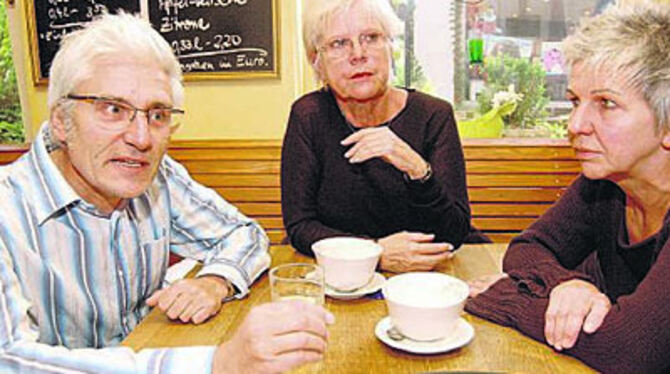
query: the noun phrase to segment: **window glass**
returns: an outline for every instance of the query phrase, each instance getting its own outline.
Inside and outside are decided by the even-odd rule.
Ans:
[[[13,62],[6,10],[6,1],[0,1],[0,143],[21,143],[25,141],[24,132],[21,115],[21,109],[15,71]]]
[[[397,51],[394,56],[395,84],[415,88],[446,99],[454,103],[462,137],[540,137],[565,138],[567,117],[571,104],[564,98],[567,80],[560,50],[560,41],[573,32],[581,19],[600,13],[613,0],[391,0],[394,7],[405,24],[405,33],[396,41]]]

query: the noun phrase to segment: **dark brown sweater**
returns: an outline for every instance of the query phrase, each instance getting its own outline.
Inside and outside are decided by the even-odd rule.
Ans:
[[[670,293],[666,287],[670,287],[670,225],[667,213],[661,230],[653,236],[639,243],[629,245],[625,221],[625,195],[617,185],[608,181],[596,181],[580,176],[557,203],[529,228],[511,242],[504,259],[503,268],[511,277],[500,281],[484,293],[469,301],[466,306],[467,311],[498,323],[515,328],[535,339],[546,343],[544,332],[545,313],[551,289],[563,281],[578,278],[590,281],[609,297],[613,304],[601,327],[593,334],[581,333],[574,347],[562,352],[576,357],[598,370],[607,373],[650,373],[665,372],[670,369]]]
[[[433,176],[423,184],[406,180],[398,169],[378,158],[372,159],[360,164],[350,164],[343,155],[349,147],[341,146],[339,142],[354,132],[345,121],[331,93],[325,89],[305,95],[293,104],[283,144],[281,170],[282,210],[285,225],[292,245],[301,252],[311,256],[311,244],[323,238],[337,236],[357,236],[380,238],[404,230],[432,233],[436,235],[435,241],[447,241],[458,247],[469,230],[470,214],[465,179],[464,160],[451,106],[445,101],[410,90],[406,106],[388,125],[392,131],[407,143],[433,166]]]

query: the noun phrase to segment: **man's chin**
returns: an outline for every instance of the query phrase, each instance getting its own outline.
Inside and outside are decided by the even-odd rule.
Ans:
[[[150,183],[137,184],[136,182],[131,184],[124,186],[119,183],[114,189],[115,195],[122,199],[131,199],[140,196],[146,192],[150,185]]]

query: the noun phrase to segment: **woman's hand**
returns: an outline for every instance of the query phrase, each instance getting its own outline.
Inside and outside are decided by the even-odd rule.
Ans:
[[[378,244],[382,245],[383,249],[380,261],[380,268],[384,270],[393,272],[426,271],[431,270],[441,262],[454,256],[449,251],[454,247],[448,243],[432,243],[435,235],[415,232],[400,232],[378,240]]]
[[[509,276],[505,273],[500,273],[496,274],[492,274],[481,277],[467,282],[469,286],[470,290],[469,297],[475,297],[481,293],[485,292],[487,289],[500,280]]]
[[[392,165],[407,175],[412,179],[419,179],[425,176],[428,171],[428,163],[404,141],[400,138],[387,126],[367,128],[358,131],[344,139],[341,143],[343,146],[354,145],[343,155],[352,163],[361,163],[373,158],[380,158]]]
[[[561,283],[552,290],[550,294],[549,304],[545,316],[545,336],[548,344],[559,350],[568,349],[574,346],[581,330],[587,333],[593,333],[600,327],[605,317],[611,308],[611,304],[607,296],[600,292],[596,286],[586,281],[575,279]]]

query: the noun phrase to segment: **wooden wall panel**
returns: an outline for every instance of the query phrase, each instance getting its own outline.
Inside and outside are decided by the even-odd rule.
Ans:
[[[277,188],[280,187],[280,180],[279,173],[269,174],[236,174],[232,173],[228,174],[206,173],[191,173],[192,177],[197,181],[207,186],[212,187],[273,187]]]
[[[496,242],[507,242],[541,215],[559,198],[566,188],[578,175],[580,168],[569,145],[563,141],[528,139],[510,139],[488,140],[464,139],[463,146],[466,163],[467,180],[474,225]],[[281,140],[195,140],[173,142],[169,150],[169,155],[183,164],[192,174],[195,180],[214,189],[246,214],[256,219],[265,227],[272,243],[279,243],[286,237],[281,216],[280,173]],[[26,150],[28,146],[0,146],[0,166],[16,159]]]
[[[563,187],[569,185],[577,177],[578,173],[560,174],[497,174],[478,174],[470,173],[466,175],[468,187],[529,187],[533,188],[538,187]]]
[[[19,158],[22,154],[26,152],[28,148],[28,145],[20,145],[16,146],[10,145],[0,145],[0,165],[8,164]]]

